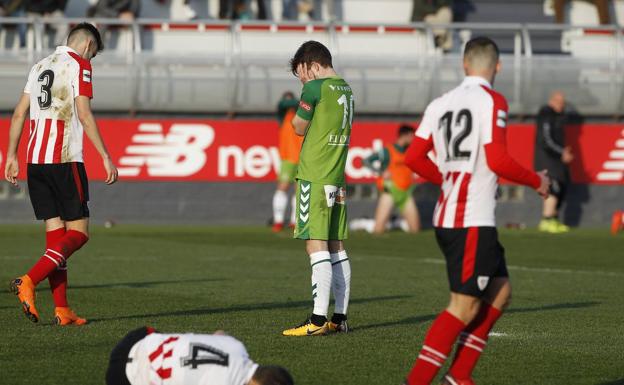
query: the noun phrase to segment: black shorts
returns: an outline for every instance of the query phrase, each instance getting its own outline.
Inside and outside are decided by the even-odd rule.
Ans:
[[[480,298],[484,295],[490,281],[495,277],[509,277],[504,256],[504,249],[498,240],[498,234],[495,227],[472,227],[455,229],[439,228],[435,229],[437,241],[446,259],[448,277],[451,291]]]
[[[89,216],[88,202],[89,198],[87,174],[83,163],[79,162],[51,164],[27,164],[27,179],[30,198],[37,219],[44,220],[59,217],[65,221],[78,220]]]
[[[550,194],[554,196],[558,199],[558,205],[560,206],[566,196],[568,188],[569,181],[564,179],[558,180],[560,179],[551,179]]]

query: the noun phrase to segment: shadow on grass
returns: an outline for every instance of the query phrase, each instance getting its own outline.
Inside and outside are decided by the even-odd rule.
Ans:
[[[171,280],[136,282],[125,282],[98,284],[74,285],[69,285],[69,290],[89,289],[112,288],[147,288],[160,285],[184,283],[214,282],[225,281],[229,279],[219,278],[208,279],[204,278],[202,279],[193,279]],[[50,290],[47,284],[43,283],[36,288],[37,292]],[[2,292],[9,293],[6,289]]]
[[[311,304],[310,300],[304,301],[278,302],[273,302],[245,305],[237,305],[229,307],[219,308],[206,308],[182,310],[168,312],[144,314],[126,315],[111,317],[90,319],[90,323],[98,322],[122,320],[127,319],[134,319],[151,318],[173,316],[190,316],[210,314],[219,314],[235,312],[239,312],[263,310],[272,310],[305,307]],[[387,296],[362,298],[349,301],[352,304],[356,304],[403,299],[413,297],[408,295],[396,295],[392,296]]]
[[[593,301],[591,302],[561,303],[534,307],[513,308],[506,311],[506,314],[536,312],[555,310],[585,308],[597,305],[601,303]],[[405,325],[415,325],[431,321],[437,317],[437,314],[430,314],[428,315],[410,317],[400,320],[368,325],[352,328],[354,332],[357,331],[387,327]],[[620,385],[616,382],[614,384]],[[607,385],[611,384],[603,384]]]
[[[622,379],[621,379],[613,381],[601,383],[595,384],[598,385],[624,385],[624,378]]]

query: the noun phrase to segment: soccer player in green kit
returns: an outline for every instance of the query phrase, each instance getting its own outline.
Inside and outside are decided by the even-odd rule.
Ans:
[[[331,52],[322,44],[315,41],[307,41],[299,48],[290,62],[292,72],[304,84],[297,113],[292,122],[297,134],[304,137],[297,174],[297,219],[294,238],[305,240],[312,270],[312,292],[314,307],[312,315],[301,324],[282,333],[287,336],[310,336],[323,335],[333,332],[347,332],[347,310],[349,301],[351,268],[343,243],[347,236],[345,168],[350,140],[354,101],[351,87],[333,70]],[[327,317],[330,298],[332,290],[335,298],[334,314],[329,322]]]

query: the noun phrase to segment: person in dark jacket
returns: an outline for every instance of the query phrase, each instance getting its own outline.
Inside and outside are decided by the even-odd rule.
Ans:
[[[550,194],[543,204],[543,217],[538,227],[541,232],[560,233],[569,231],[569,227],[559,221],[559,210],[565,199],[568,186],[570,182],[569,165],[574,158],[571,148],[566,145],[565,126],[570,122],[570,115],[566,110],[565,95],[560,91],[554,91],[551,95],[547,105],[543,106],[538,113],[535,152],[535,167],[539,170],[546,169],[552,181]]]
[[[34,17],[42,17],[52,19],[65,17],[65,9],[67,4],[67,0],[26,0],[26,8],[27,16]],[[54,31],[48,46],[61,45],[65,45],[65,39],[68,33],[68,27],[66,22],[59,22],[61,23],[48,25],[48,27]]]
[[[99,0],[95,6],[91,9],[92,16],[106,18],[118,18],[122,20],[132,21],[139,16],[140,8],[140,0]]]

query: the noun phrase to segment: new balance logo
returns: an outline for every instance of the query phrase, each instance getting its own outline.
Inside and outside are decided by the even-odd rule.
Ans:
[[[173,124],[166,135],[161,124],[145,123],[139,126],[138,133],[133,136],[131,145],[126,148],[125,155],[120,158],[118,171],[120,176],[131,177],[139,176],[144,168],[148,176],[161,177],[185,177],[193,175],[202,169],[206,163],[207,159],[205,150],[213,143],[215,135],[214,130],[211,126],[203,124]]]
[[[621,182],[624,178],[624,130],[622,130],[621,137],[616,140],[615,147],[609,154],[609,159],[603,163],[602,170],[597,175],[596,180],[604,182]]]

